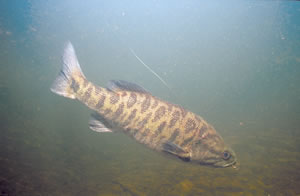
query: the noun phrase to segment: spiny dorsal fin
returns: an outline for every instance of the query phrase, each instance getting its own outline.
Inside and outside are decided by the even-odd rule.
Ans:
[[[111,91],[117,92],[118,91],[132,91],[136,92],[149,94],[149,92],[147,91],[142,87],[134,83],[129,82],[121,80],[112,80],[108,82],[107,89]]]

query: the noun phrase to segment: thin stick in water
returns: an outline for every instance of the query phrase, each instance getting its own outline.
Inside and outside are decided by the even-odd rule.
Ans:
[[[132,48],[129,48],[132,53],[142,64],[143,65],[152,73],[165,85],[168,89],[171,89],[167,83],[154,71],[140,59],[137,55]]]

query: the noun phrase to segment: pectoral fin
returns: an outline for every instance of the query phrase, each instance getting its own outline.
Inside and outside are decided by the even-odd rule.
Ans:
[[[105,120],[102,116],[96,113],[92,113],[91,116],[91,118],[89,122],[89,128],[94,131],[99,132],[112,132],[111,126],[109,122]]]
[[[162,147],[163,147],[163,151],[164,151],[171,154],[176,156],[181,159],[185,161],[189,161],[190,160],[190,156],[188,152],[187,152],[182,148],[174,143],[170,142],[165,142],[167,143],[164,143]]]

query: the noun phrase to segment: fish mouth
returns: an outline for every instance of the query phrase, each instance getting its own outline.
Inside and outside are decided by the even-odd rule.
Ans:
[[[238,169],[239,167],[239,163],[235,160],[229,163],[227,163],[221,166],[224,168],[227,167],[231,167],[230,166],[234,169]]]
[[[239,164],[238,163],[236,159],[233,160],[229,162],[225,162],[225,164],[223,160],[215,163],[216,164],[212,164],[216,167],[218,167],[223,168],[232,166],[233,168],[237,168]]]
[[[224,165],[223,166],[223,167],[227,167],[236,165],[237,162],[235,161],[228,163]]]
[[[234,168],[234,169],[238,168],[238,164],[239,165],[237,161],[235,160],[233,160],[233,161],[225,163],[223,161],[219,161],[214,163],[201,163],[199,164],[206,165],[218,168],[223,168],[230,167],[230,166]]]

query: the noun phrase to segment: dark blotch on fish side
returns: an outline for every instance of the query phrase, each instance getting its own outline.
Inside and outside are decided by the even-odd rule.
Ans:
[[[187,112],[183,107],[179,106],[179,108],[181,112],[182,117],[184,118],[186,116]]]
[[[106,96],[104,95],[102,95],[99,100],[96,106],[96,108],[100,108],[99,109],[103,107]]]
[[[161,134],[162,131],[165,127],[167,123],[165,122],[167,121],[163,121],[158,127],[156,131],[155,130],[154,138],[158,136],[160,134]]]
[[[115,93],[111,93],[110,99],[110,103],[112,104],[116,104],[119,100],[120,99],[119,95]]]
[[[169,139],[167,140],[170,142],[176,141],[175,140],[176,138],[179,134],[180,130],[177,128],[176,128]]]
[[[166,107],[165,106],[161,106],[155,111],[154,118],[152,121],[152,122],[156,122],[157,121],[164,115],[166,111]]]
[[[186,139],[182,142],[181,146],[185,146],[190,142],[193,140],[194,136],[192,136]]]
[[[139,129],[143,129],[145,125],[148,121],[152,115],[152,112],[151,112],[149,113],[148,113],[144,119],[143,119],[138,123]]]
[[[126,121],[125,121],[124,125],[126,125],[130,124],[130,122],[134,119],[136,115],[137,109],[134,109],[130,114]]]
[[[96,87],[95,90],[95,95],[99,95],[99,94],[101,91],[101,89]]]
[[[173,108],[173,105],[168,103],[167,102],[168,108],[168,112],[171,112]]]
[[[104,113],[102,114],[105,116],[111,113],[113,111],[110,109],[105,109]]]
[[[186,123],[185,126],[185,133],[189,133],[191,131],[195,129],[196,125],[195,121],[193,119],[189,118]]]
[[[133,121],[134,124],[138,123],[139,119],[140,121],[140,116],[137,116]]]
[[[84,95],[83,99],[85,102],[89,101],[92,93],[93,88],[91,87],[89,87],[86,91]]]
[[[137,99],[137,95],[134,93],[130,93],[130,96],[127,102],[127,107],[130,108],[136,103]]]
[[[151,109],[153,109],[157,107],[158,105],[158,101],[155,97],[154,101],[155,99],[153,106],[152,104]]]
[[[145,100],[142,102],[141,109],[141,113],[144,113],[146,111],[148,111],[146,110],[150,107],[151,101],[151,99],[149,95],[148,94],[145,96]]]
[[[72,78],[71,83],[71,87],[75,93],[77,92],[79,88],[79,84]]]
[[[119,106],[116,111],[114,115],[115,120],[116,119],[123,113],[124,109],[124,103],[120,103],[122,104],[119,104]]]
[[[87,90],[88,93],[91,94],[92,94],[93,88],[91,87],[90,86]]]
[[[207,127],[204,123],[200,129],[200,133],[203,134],[207,129]]]
[[[91,95],[89,91],[87,90],[84,94],[83,98],[81,99],[85,102],[87,102],[90,98]]]
[[[179,119],[180,115],[180,112],[179,111],[175,111],[172,115],[172,118],[169,124],[169,128],[172,128],[176,123]]]

